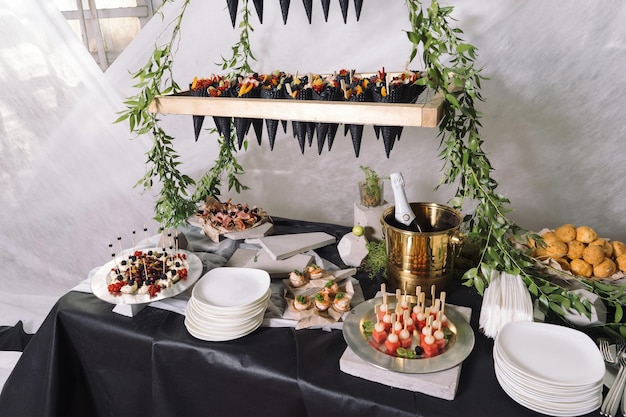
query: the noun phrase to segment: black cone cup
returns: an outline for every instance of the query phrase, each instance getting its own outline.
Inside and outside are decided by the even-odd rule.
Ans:
[[[364,126],[362,125],[351,124],[350,127],[350,132],[352,140],[353,146],[355,152],[355,156],[358,158],[359,156],[361,143],[362,139],[363,131]]]
[[[351,124],[345,124],[344,127],[344,136],[346,136],[350,130]]]
[[[330,0],[321,0],[322,5],[323,9],[324,17],[326,22],[328,21],[329,9],[330,4]]]
[[[283,129],[283,131],[286,135],[287,131],[287,124],[288,126],[287,120],[281,120],[282,127]]]
[[[354,0],[354,3],[356,15],[356,20],[359,21],[362,8],[363,4],[363,0]]]
[[[238,149],[242,148],[245,137],[250,127],[252,119],[244,118],[240,118],[236,117],[238,118],[234,118],[234,126],[236,134],[238,145]]]
[[[339,124],[335,123],[331,123],[329,125],[328,133],[327,137],[328,149],[330,152],[339,127]]]
[[[235,28],[238,5],[239,0],[227,0],[227,3],[231,20],[231,22],[234,29],[234,26]]]
[[[261,24],[263,24],[263,16],[264,0],[253,0],[254,5],[257,13],[257,15]]]
[[[328,123],[316,123],[315,126],[317,141],[318,154],[321,154],[328,133],[329,125]]]
[[[303,0],[303,2],[307,16],[307,18],[310,25],[312,22],[312,0]]]
[[[228,144],[230,142],[231,134],[231,117],[220,117],[214,116],[213,118],[216,128],[218,132],[225,140]]]
[[[347,23],[347,18],[348,10],[349,0],[339,0],[340,5],[344,22],[344,24]]]
[[[282,18],[285,25],[287,22],[290,4],[290,0],[280,0],[280,6],[282,14]]]
[[[305,126],[307,141],[309,146],[312,146],[313,138],[315,135],[316,128],[316,124],[311,122],[300,122]]]
[[[257,139],[258,144],[261,145],[262,141],[263,121],[263,119],[252,119],[251,121],[253,129],[254,129],[255,135]]]
[[[383,139],[386,155],[388,159],[392,150],[397,136],[397,132],[399,128],[398,126],[381,126],[381,132]]]
[[[305,143],[306,139],[306,133],[304,127],[301,123],[296,133],[296,136],[299,143],[300,149],[302,154],[304,154]]]
[[[193,118],[194,131],[195,137],[195,141],[197,141],[199,137],[205,117],[206,116],[194,115]],[[192,96],[199,97],[208,97],[207,88],[202,88],[192,92]]]
[[[377,125],[374,125],[375,136],[378,141],[380,138],[380,133],[381,127]]]
[[[266,119],[265,122],[268,135],[269,144],[270,146],[270,150],[273,150],[274,145],[277,132],[278,124],[278,120],[272,119]]]

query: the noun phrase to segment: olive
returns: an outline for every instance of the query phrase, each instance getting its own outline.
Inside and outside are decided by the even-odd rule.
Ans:
[[[416,355],[418,355],[419,356],[423,354],[423,350],[421,346],[417,345],[419,346],[416,346],[414,350],[415,350]]]
[[[123,276],[120,274],[121,275],[117,275],[116,279],[118,280],[116,281],[121,281],[123,280]]]

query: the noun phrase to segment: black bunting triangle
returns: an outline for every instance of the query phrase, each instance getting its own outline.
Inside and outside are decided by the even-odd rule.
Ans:
[[[303,2],[305,9],[307,15],[308,21],[311,25],[312,21],[312,0],[303,0]]]
[[[263,14],[264,0],[253,0],[254,5],[257,13],[257,15],[261,24],[263,23]]]
[[[283,21],[286,25],[288,16],[290,4],[290,0],[280,0],[280,4],[282,15]]]
[[[343,18],[345,24],[346,22],[347,24],[347,16],[348,10],[349,0],[339,0]]]
[[[363,0],[354,0],[354,3],[356,15],[356,20],[359,21],[362,8],[363,4]]]
[[[235,27],[237,13],[238,5],[238,0],[227,0],[227,3],[230,15],[231,21],[233,28]]]

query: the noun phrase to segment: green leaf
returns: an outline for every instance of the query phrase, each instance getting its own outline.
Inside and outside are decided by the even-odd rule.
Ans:
[[[615,313],[613,321],[615,323],[620,323],[623,317],[623,309],[621,305],[622,304],[616,303],[614,305],[615,309]]]

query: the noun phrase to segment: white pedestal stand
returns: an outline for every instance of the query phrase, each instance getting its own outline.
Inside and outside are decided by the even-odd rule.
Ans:
[[[379,241],[383,239],[383,233],[381,221],[382,216],[385,210],[390,207],[390,204],[385,201],[382,205],[374,207],[366,207],[357,202],[354,203],[354,225],[360,225],[364,227],[367,241]]]

